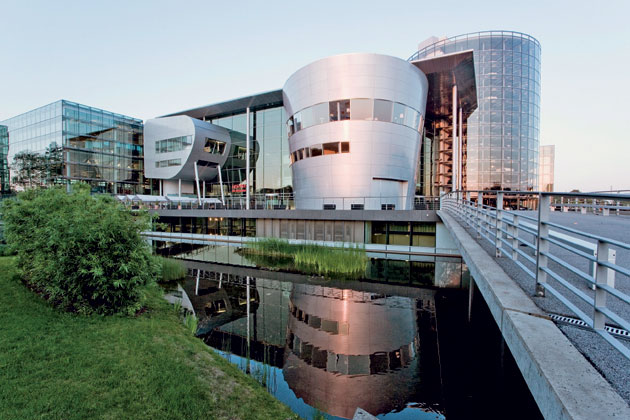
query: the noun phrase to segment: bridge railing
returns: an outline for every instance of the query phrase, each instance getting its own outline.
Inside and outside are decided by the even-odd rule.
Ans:
[[[441,209],[458,218],[470,227],[476,234],[478,239],[488,241],[494,248],[496,257],[508,257],[535,283],[537,296],[544,297],[547,292],[556,298],[591,329],[597,333],[630,360],[630,349],[617,338],[620,328],[630,331],[630,270],[627,266],[630,262],[624,261],[625,267],[616,262],[617,252],[630,257],[630,219],[622,214],[630,215],[630,195],[615,194],[561,193],[499,191],[456,191],[441,196]],[[574,204],[601,205],[612,203],[620,213],[619,225],[626,229],[623,240],[612,239],[598,234],[596,225],[589,231],[580,228],[584,223],[573,224],[569,226],[550,221],[550,213],[566,200]]]
[[[189,196],[160,196],[138,195],[122,195],[117,197],[120,201],[133,208],[195,210],[219,210],[223,209],[236,210],[243,210],[248,208],[246,195],[232,195],[224,197],[208,197],[200,198]],[[372,197],[326,197],[302,198],[306,209],[333,210],[401,210],[407,202],[407,198],[400,196],[391,197],[385,196],[376,196]],[[254,194],[250,196],[249,210],[296,210],[296,204],[294,195],[290,193]],[[413,206],[410,210],[439,210],[440,197],[414,196],[413,201]]]

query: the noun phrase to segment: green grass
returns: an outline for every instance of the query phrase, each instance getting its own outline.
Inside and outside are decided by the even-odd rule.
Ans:
[[[17,277],[12,257],[1,257],[0,262],[0,419],[122,419],[280,419],[295,418],[291,411],[268,394],[259,384],[210,350],[201,340],[195,338],[161,296],[161,292],[156,286],[147,291],[147,311],[138,317],[106,316],[85,317],[59,311],[24,287]]]
[[[157,256],[153,256],[160,265],[161,269],[161,277],[160,282],[170,282],[182,279],[187,276],[187,270],[181,261],[156,255]]]
[[[266,238],[253,242],[249,248],[244,249],[244,255],[256,255],[267,257],[265,263],[273,265],[273,259],[278,260],[276,268],[287,269],[295,269],[304,273],[328,276],[343,276],[353,278],[364,276],[368,259],[365,250],[359,247],[344,249],[335,248],[311,244],[290,244],[286,239]]]

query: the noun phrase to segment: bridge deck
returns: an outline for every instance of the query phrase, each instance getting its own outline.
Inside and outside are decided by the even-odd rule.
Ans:
[[[494,316],[545,418],[630,418],[630,409],[626,402],[630,400],[630,363],[596,334],[576,327],[558,326],[545,317],[545,313],[565,312],[565,308],[551,297],[533,299],[536,284],[509,258],[494,258],[494,248],[487,242],[474,240],[475,234],[462,226],[455,218],[444,212],[438,213],[451,232],[467,264]],[[580,222],[580,230],[593,230],[604,236],[616,238],[629,232],[630,219],[615,221],[615,225],[604,228],[600,224],[608,224],[611,218],[601,221],[599,216],[588,216],[597,220],[584,220],[582,215],[552,214],[552,221],[572,226]],[[610,383],[610,385],[578,351],[576,347],[590,358]],[[627,261],[627,255],[618,255],[618,261]],[[579,221],[571,217],[580,217]]]

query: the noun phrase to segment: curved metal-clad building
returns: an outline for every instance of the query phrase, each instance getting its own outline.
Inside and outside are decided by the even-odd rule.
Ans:
[[[467,143],[463,152],[465,161],[466,179],[464,188],[471,190],[496,189],[511,190],[538,190],[538,165],[540,102],[540,68],[541,50],[540,43],[534,38],[526,34],[509,31],[487,31],[467,34],[439,40],[423,47],[411,57],[409,61],[446,55],[465,50],[473,50],[477,90],[478,109],[467,119]]]
[[[296,207],[304,209],[320,209],[329,204],[338,209],[364,208],[369,209],[393,208],[398,209],[410,209],[413,203],[423,123],[429,82],[423,72],[413,65],[398,58],[375,54],[347,54],[322,59],[306,66],[294,73],[283,86],[283,101],[288,119],[289,147]]]
[[[148,120],[145,124],[145,160],[152,163],[145,168],[146,177],[160,179],[195,179],[195,162],[204,168],[199,174],[199,179],[212,180],[217,176],[217,165],[224,165],[228,158],[231,142],[230,134],[227,129],[185,116],[175,116]]]

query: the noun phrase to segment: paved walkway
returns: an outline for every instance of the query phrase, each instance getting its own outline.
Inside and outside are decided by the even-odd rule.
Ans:
[[[602,338],[597,334],[586,329],[559,322],[558,326],[575,346],[612,385],[615,390],[630,404],[630,362]],[[612,215],[607,217],[573,212],[566,213],[552,212],[550,216],[551,222],[623,242],[630,242],[630,217]],[[550,314],[557,314],[576,317],[566,306],[548,293],[545,298],[535,297],[535,281],[529,276],[509,258],[503,257],[494,259],[512,279],[526,292],[541,309]],[[594,293],[582,278],[550,261],[548,266],[586,294],[592,297]],[[552,244],[549,251],[571,264],[587,272],[588,268],[588,261]],[[630,307],[617,299],[609,296],[606,304],[615,312],[626,320],[630,320]],[[630,251],[617,249],[616,263],[630,269]],[[630,295],[630,279],[617,273],[616,278],[616,288]],[[592,307],[575,297],[570,300],[588,315],[592,315]],[[494,246],[484,238],[476,240],[490,255],[494,255]],[[548,276],[548,281],[556,290],[565,291],[564,287]],[[456,219],[464,226],[471,236],[476,237],[475,232],[459,219]],[[518,212],[536,218],[536,212]],[[521,251],[534,255],[527,247],[521,247]],[[595,240],[579,238],[595,244]],[[630,348],[630,340],[623,343]],[[576,236],[563,231],[565,235]]]

